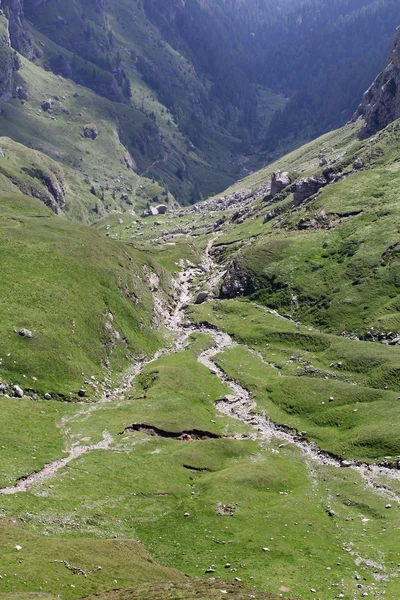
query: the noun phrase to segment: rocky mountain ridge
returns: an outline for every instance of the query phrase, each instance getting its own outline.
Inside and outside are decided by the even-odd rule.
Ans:
[[[364,139],[369,137],[389,124],[400,117],[400,26],[395,35],[391,52],[388,59],[388,63],[385,69],[379,74],[374,82],[364,95],[361,103],[353,118],[355,120],[362,118],[365,122],[360,132],[360,138]]]

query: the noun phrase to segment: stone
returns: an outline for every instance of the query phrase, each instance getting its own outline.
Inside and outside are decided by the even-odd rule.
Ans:
[[[157,213],[160,214],[166,214],[168,210],[168,206],[163,204],[156,206]]]
[[[6,393],[8,388],[6,384],[2,383],[0,383],[0,392],[1,394],[5,394]]]
[[[82,388],[78,391],[78,396],[81,397],[85,397],[86,395],[86,390]]]
[[[20,386],[16,385],[14,385],[13,388],[13,392],[15,397],[20,398],[22,398],[24,394],[24,393]]]
[[[84,136],[85,138],[94,140],[98,137],[98,132],[97,128],[95,124],[88,124],[84,126]]]
[[[28,338],[32,338],[33,336],[33,332],[27,329],[23,328],[19,330],[19,334],[21,337]]]
[[[49,393],[45,393],[44,397],[46,401],[47,400],[51,400],[52,397],[51,396]]]
[[[272,173],[271,184],[271,196],[274,197],[286,188],[291,182],[290,178],[287,172],[280,173],[279,171]]]
[[[47,112],[47,111],[51,110],[54,104],[54,103],[53,99],[49,99],[45,101],[44,101],[41,106],[43,110]]]
[[[185,518],[187,518],[191,515],[187,512],[185,512],[184,515]]]
[[[294,205],[297,206],[309,198],[314,195],[323,187],[327,185],[327,180],[322,176],[313,176],[302,179],[298,182],[295,187],[294,194]]]
[[[198,305],[203,303],[207,300],[208,296],[208,292],[206,291],[201,291],[203,292],[199,292],[195,301],[195,304]]]
[[[356,170],[359,170],[363,168],[364,164],[363,159],[362,161],[361,157],[357,157],[353,164],[353,168]]]

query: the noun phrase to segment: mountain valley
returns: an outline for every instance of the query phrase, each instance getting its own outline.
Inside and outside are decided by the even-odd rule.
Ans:
[[[1,7],[0,198],[0,409],[0,600],[141,600],[233,598],[319,600],[375,598],[397,599],[400,595],[399,511],[400,501],[400,162],[400,49],[398,28],[386,68],[381,60],[390,19],[396,19],[396,2],[332,2],[332,32],[342,31],[341,48],[346,52],[348,23],[375,24],[380,37],[369,66],[357,83],[365,88],[384,69],[363,97],[356,85],[343,120],[344,97],[333,96],[318,121],[298,110],[298,131],[286,135],[303,90],[282,72],[282,87],[275,85],[278,49],[267,80],[249,73],[250,48],[242,37],[254,28],[253,68],[267,60],[259,38],[263,29],[293,38],[292,15],[314,14],[316,24],[323,22],[327,3],[279,1],[280,20],[267,1],[246,3],[104,0],[4,0]],[[299,24],[298,39],[305,58],[309,42],[321,39],[309,22],[307,44]],[[324,81],[318,77],[318,84],[306,83],[317,99]],[[361,40],[356,53],[362,65],[366,57]],[[272,132],[284,122],[277,146]],[[237,64],[227,89],[224,76]],[[206,46],[199,43],[206,26],[209,32]]]

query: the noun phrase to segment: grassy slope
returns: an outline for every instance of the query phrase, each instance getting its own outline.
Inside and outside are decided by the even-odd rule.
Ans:
[[[54,481],[13,497],[2,497],[2,576],[0,590],[17,599],[22,592],[40,592],[75,598],[116,586],[129,586],[181,577],[149,562],[132,539],[140,540],[159,563],[202,578],[211,565],[214,577],[231,582],[238,576],[244,584],[277,593],[284,586],[289,597],[315,598],[314,589],[322,600],[344,593],[345,600],[385,593],[389,600],[400,596],[397,551],[398,511],[385,509],[387,497],[372,493],[353,470],[344,472],[307,462],[295,447],[238,438],[251,434],[247,428],[218,414],[213,403],[227,391],[216,378],[196,362],[196,354],[210,342],[200,335],[188,351],[163,357],[150,365],[122,401],[101,405],[82,418],[80,405],[9,400],[2,405],[6,418],[2,421],[1,478],[5,484],[61,455],[66,441],[97,442],[106,428],[115,439],[110,451],[91,452],[63,469]],[[104,315],[111,309],[115,327],[128,339],[131,353],[152,353],[160,343],[158,334],[150,330],[152,302],[146,286],[139,282],[142,264],[159,260],[171,272],[180,258],[197,259],[204,239],[169,246],[141,245],[142,251],[55,216],[38,201],[8,191],[2,195],[0,250],[7,259],[2,278],[4,282],[2,374],[22,384],[35,375],[38,391],[64,391],[82,385],[81,371],[100,377],[99,365],[107,355],[104,342]],[[397,411],[398,349],[349,340],[277,317],[250,303],[234,301],[202,306],[191,314],[214,321],[244,345],[219,357],[221,366],[253,391],[259,409],[265,409],[276,420],[306,431],[325,448],[346,456],[374,460],[399,451],[392,421]],[[242,240],[261,233],[261,246],[280,236],[290,245],[302,235],[309,252],[317,233],[291,231],[290,218],[280,232],[261,225],[262,217],[235,228],[227,226],[220,241]],[[172,431],[196,428],[227,436],[221,439],[187,442],[122,431],[133,423],[145,423]],[[354,206],[357,198],[346,192],[345,201],[335,190],[359,177],[371,177],[383,168],[385,176],[396,168],[389,139],[374,171],[361,173],[319,195],[318,202],[334,193],[334,201]],[[66,560],[83,569],[104,568],[85,577],[73,574],[56,560]],[[346,129],[325,138],[339,146],[355,140]],[[305,170],[311,172],[319,141],[304,150]],[[113,352],[112,368],[119,370],[125,363],[126,348],[122,345]],[[162,585],[137,590],[149,598],[168,597]],[[12,331],[22,325],[36,330],[34,339],[25,341]],[[268,255],[257,250],[250,266],[259,268]],[[126,240],[132,233],[114,220],[115,233]],[[234,516],[217,514],[218,503],[233,506]],[[249,353],[244,344],[256,348],[271,367]],[[22,439],[15,419],[24,407]],[[155,236],[152,219],[146,227],[145,241]],[[125,289],[137,295],[139,304],[131,304]],[[68,421],[68,435],[59,424]],[[175,217],[165,219],[173,229]],[[330,267],[342,264],[332,257]],[[389,200],[394,214],[396,198]],[[314,366],[313,377],[304,368]],[[328,505],[337,515],[329,518]]]
[[[269,169],[241,182],[243,187],[251,187],[268,178],[273,169],[291,170],[294,178],[318,172],[317,157],[320,149],[336,146],[333,155],[346,151],[345,157],[339,160],[336,168],[348,173],[354,158],[361,155],[366,168],[350,175],[341,182],[327,186],[316,198],[292,211],[291,195],[280,203],[287,208],[282,215],[263,225],[263,215],[272,209],[268,202],[259,202],[260,217],[236,227],[227,227],[218,242],[239,242],[226,247],[222,256],[227,260],[237,254],[241,268],[258,281],[258,289],[252,294],[253,299],[305,323],[318,326],[338,334],[345,331],[364,335],[370,326],[386,332],[400,329],[397,306],[398,300],[398,264],[396,251],[384,259],[385,251],[398,241],[399,216],[398,207],[398,179],[400,175],[397,158],[398,131],[391,126],[372,141],[361,144],[354,140],[354,126],[329,134],[273,165]],[[306,230],[299,230],[299,223],[316,217],[324,211],[329,226],[312,225]],[[241,242],[251,236],[257,236],[257,241],[250,246]],[[349,213],[358,213],[354,216],[346,217]]]
[[[124,157],[126,150],[118,138],[118,116],[129,118],[134,127],[138,128],[144,125],[145,117],[140,113],[122,105],[116,105],[71,81],[48,72],[21,57],[23,67],[16,76],[19,85],[29,92],[29,97],[23,104],[16,98],[7,103],[1,102],[0,129],[3,136],[7,136],[20,143],[40,151],[76,171],[91,184],[95,186],[99,196],[97,203],[109,209],[131,210],[132,206],[120,201],[120,193],[126,193],[133,203],[133,208],[141,209],[151,198],[162,192],[162,188],[148,179],[142,179],[126,167]],[[83,134],[84,125],[94,123],[99,131],[96,140],[86,139]],[[60,100],[55,100],[51,114],[42,109],[42,102],[55,96]],[[90,210],[85,219],[95,220],[99,215]],[[101,201],[100,187],[104,187],[104,201]],[[115,200],[112,193],[115,188]]]
[[[96,441],[106,425],[115,440],[110,451],[91,452],[63,469],[54,481],[35,487],[31,493],[2,498],[3,514],[9,518],[22,516],[25,529],[9,532],[12,541],[3,561],[5,572],[17,573],[0,581],[0,591],[39,590],[53,594],[55,580],[63,598],[79,598],[91,588],[101,590],[110,577],[117,579],[118,586],[132,586],[141,572],[127,569],[125,558],[119,570],[103,556],[105,540],[115,537],[117,546],[127,539],[139,539],[159,562],[194,576],[204,577],[205,571],[212,566],[216,580],[233,582],[237,576],[243,584],[278,593],[283,585],[289,597],[314,598],[313,588],[323,600],[330,600],[333,594],[343,593],[346,600],[361,595],[357,585],[373,594],[386,590],[387,597],[394,599],[399,592],[396,565],[398,511],[385,509],[386,499],[367,490],[357,474],[306,463],[295,447],[231,437],[213,440],[186,442],[149,436],[139,432],[117,435],[127,425],[138,420],[176,431],[195,426],[226,434],[247,432],[245,427],[218,414],[213,403],[224,391],[213,375],[195,363],[195,354],[209,342],[199,336],[190,351],[163,358],[149,366],[129,397],[120,403],[100,406],[86,420],[70,419],[71,433],[78,439],[87,434]],[[102,579],[97,572],[85,578],[73,576],[64,566],[48,562],[47,554],[71,561],[67,550],[74,547],[73,564],[86,569],[102,564]],[[36,551],[17,565],[22,555],[11,550],[16,542],[23,546],[35,543]],[[168,598],[165,587],[144,587],[150,598]],[[97,551],[96,558],[86,556],[84,549],[88,537]],[[19,577],[29,568],[35,569],[35,576],[24,585]],[[233,516],[218,514],[219,503],[232,506]],[[384,568],[389,580],[375,581],[374,573],[383,573]],[[335,518],[327,516],[328,505],[336,512]],[[372,562],[355,564],[358,557]],[[147,388],[147,398],[141,398],[143,387]],[[60,543],[67,549],[59,553]]]
[[[43,393],[47,392],[75,397],[84,380],[82,372],[101,381],[103,377],[103,365],[107,363],[116,373],[128,364],[127,358],[154,352],[160,342],[159,334],[151,328],[152,314],[152,297],[141,275],[145,259],[131,248],[99,236],[96,231],[54,215],[37,200],[10,193],[1,196],[0,246],[3,259],[1,269],[3,288],[1,300],[1,331],[0,354],[2,361],[0,374],[3,380]],[[113,314],[112,328],[120,333],[119,339],[113,341],[113,334],[105,328],[108,312]],[[33,339],[24,339],[16,333],[22,326],[34,331]]]

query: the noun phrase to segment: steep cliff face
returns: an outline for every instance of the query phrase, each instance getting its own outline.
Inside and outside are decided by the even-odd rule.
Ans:
[[[11,43],[7,20],[4,16],[0,16],[0,100],[8,101],[12,96],[14,89],[14,72],[19,68],[19,61],[11,47]]]
[[[6,14],[9,18],[9,31],[12,48],[23,54],[24,54],[30,58],[32,56],[33,48],[32,50],[33,43],[31,39],[27,34],[24,27],[24,0],[3,0],[2,6],[5,10]]]
[[[360,138],[364,139],[382,129],[395,120],[400,117],[400,26],[396,32],[394,39],[392,50],[389,56],[388,64],[384,71],[380,73],[372,85],[365,93],[361,103],[354,117],[354,121],[361,117],[365,120],[365,124],[360,132]]]

